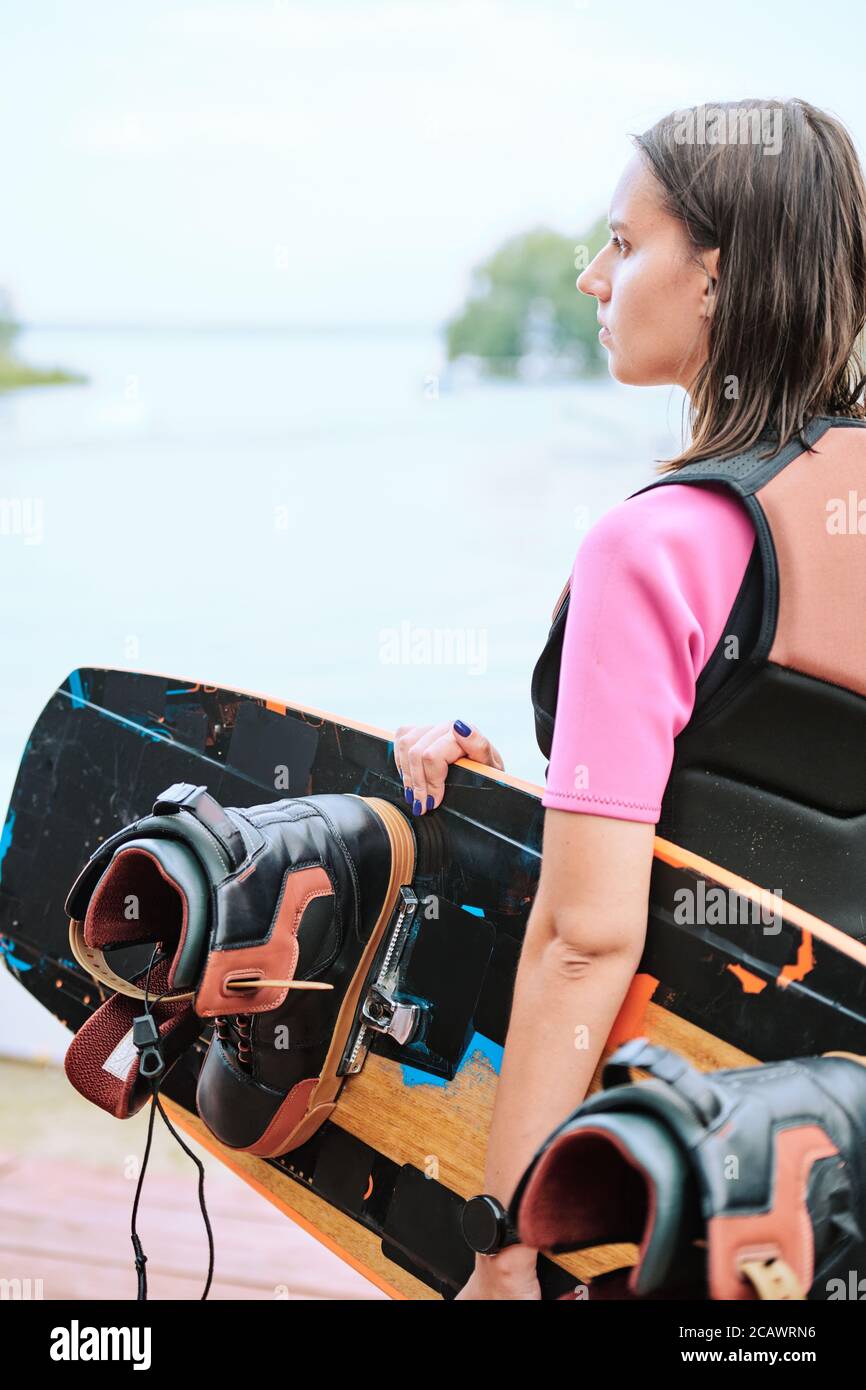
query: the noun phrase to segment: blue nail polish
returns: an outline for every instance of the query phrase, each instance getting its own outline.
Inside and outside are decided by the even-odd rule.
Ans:
[[[404,790],[405,799],[407,803],[411,804],[413,800],[413,789],[407,786]]]
[[[453,726],[458,733],[465,737],[471,734],[471,730],[462,720],[455,720]]]
[[[433,796],[428,794],[427,799],[426,806],[426,810],[429,811],[433,809],[434,804],[434,800]]]
[[[419,815],[422,809],[420,800],[415,800],[413,806],[413,815]]]

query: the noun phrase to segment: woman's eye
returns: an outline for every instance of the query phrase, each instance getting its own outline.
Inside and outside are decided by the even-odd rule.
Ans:
[[[620,252],[625,251],[625,246],[621,239],[614,233],[612,233],[610,239],[611,243],[615,245]]]

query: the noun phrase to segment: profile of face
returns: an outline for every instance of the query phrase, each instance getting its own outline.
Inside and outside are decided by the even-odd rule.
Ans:
[[[599,340],[608,352],[610,373],[617,381],[634,385],[677,384],[688,390],[707,357],[710,314],[712,310],[712,283],[718,276],[718,248],[696,254],[682,222],[664,209],[662,188],[639,154],[635,154],[626,166],[613,193],[609,216],[611,238],[577,279],[577,288],[598,300]]]

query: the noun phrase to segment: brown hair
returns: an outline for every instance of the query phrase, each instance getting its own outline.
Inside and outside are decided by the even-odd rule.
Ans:
[[[841,122],[805,101],[742,101],[671,112],[642,134],[630,136],[661,186],[666,209],[683,223],[695,252],[719,247],[719,267],[709,331],[708,356],[689,391],[690,445],[658,470],[667,473],[697,459],[731,455],[752,447],[765,431],[772,432],[774,452],[800,433],[807,421],[818,414],[865,418],[862,332],[866,323],[866,186],[853,142]]]

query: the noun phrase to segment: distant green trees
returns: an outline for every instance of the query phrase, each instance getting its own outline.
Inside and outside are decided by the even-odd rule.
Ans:
[[[14,353],[14,344],[21,327],[16,320],[9,294],[0,288],[0,391],[26,386],[80,382],[86,379],[81,376],[58,368],[43,369],[30,366],[19,359]]]
[[[6,353],[11,349],[11,345],[18,330],[18,326],[15,321],[10,299],[7,292],[0,288],[0,354]]]
[[[526,368],[534,364],[538,374],[592,375],[606,370],[607,356],[597,340],[596,301],[576,290],[576,278],[609,237],[606,222],[601,217],[583,238],[573,239],[541,226],[507,240],[487,261],[474,269],[471,294],[461,312],[446,324],[447,357],[450,362],[464,356],[478,358],[487,374],[504,377],[533,374]]]

